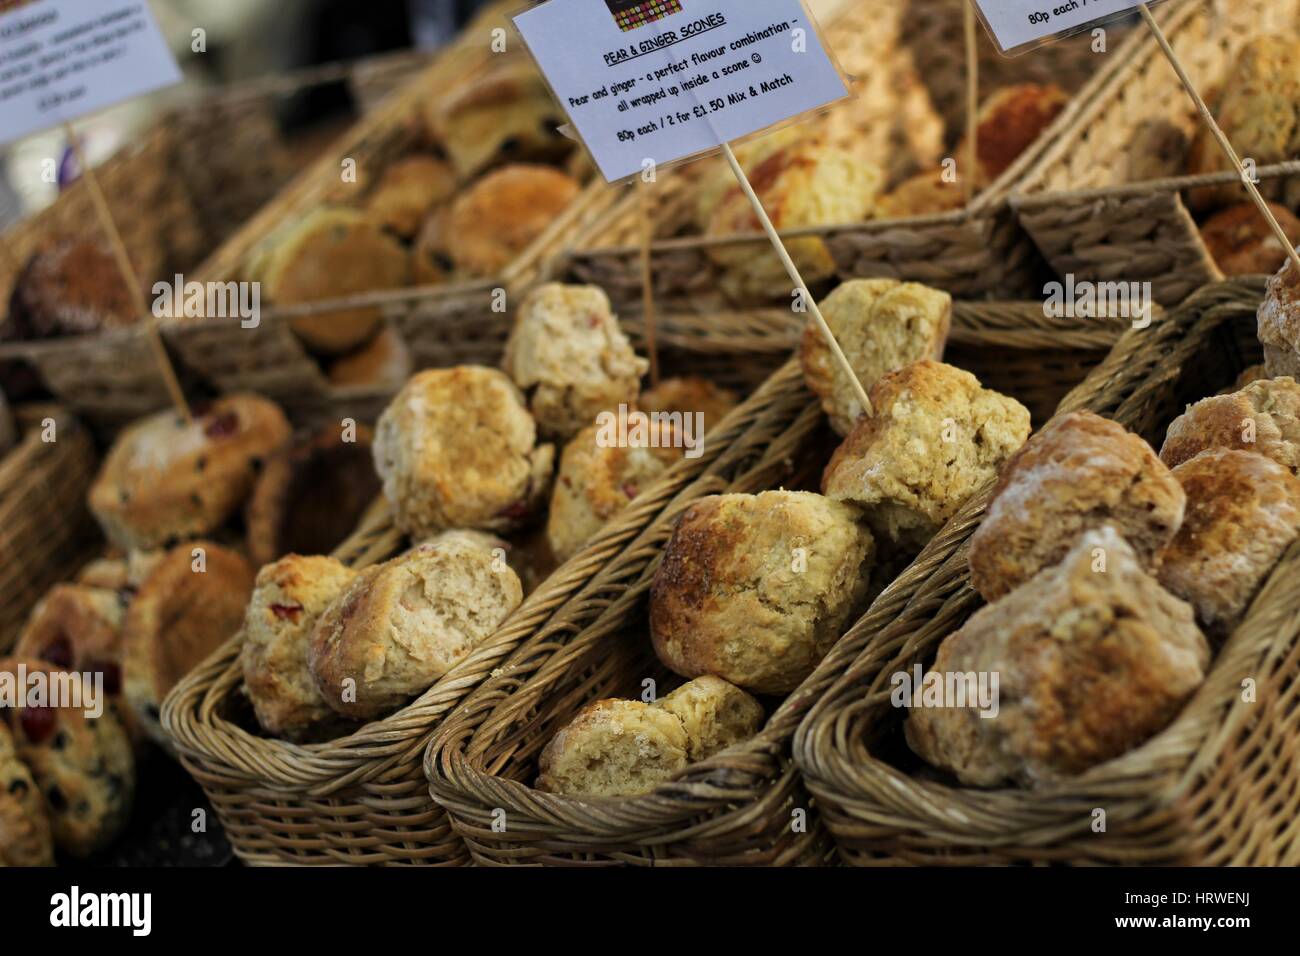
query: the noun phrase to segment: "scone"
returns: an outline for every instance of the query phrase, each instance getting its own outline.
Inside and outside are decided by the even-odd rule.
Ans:
[[[871,388],[872,415],[861,418],[834,454],[822,477],[822,492],[831,499],[858,506],[879,541],[889,542],[894,553],[918,552],[971,495],[996,477],[999,468],[1024,442],[1030,431],[1030,413],[1013,399],[983,388],[971,373],[929,360],[914,363],[886,375]]]
[[[854,279],[841,284],[818,306],[864,389],[869,390],[887,373],[924,359],[942,360],[951,324],[952,302],[950,294],[915,283],[905,283],[890,279]],[[851,383],[833,355],[820,327],[810,319],[802,336],[800,359],[806,385],[819,398],[832,426],[841,436],[847,435],[863,411]]]
[[[1069,96],[1058,86],[1027,83],[1002,88],[985,100],[978,113],[977,184],[981,190],[992,184],[1047,130],[1069,103]],[[968,163],[968,144],[964,136],[956,151],[959,169]]]
[[[404,288],[412,282],[412,265],[409,251],[377,222],[358,210],[324,207],[272,235],[250,265],[251,279],[261,282],[264,300],[279,307],[345,298],[372,291]],[[377,306],[291,318],[290,325],[296,335],[310,348],[326,354],[341,354],[369,340],[383,318]]]
[[[428,155],[412,155],[399,160],[386,168],[366,201],[366,211],[375,222],[402,238],[411,239],[417,234],[430,209],[448,200],[456,190],[456,173],[447,163]]]
[[[1054,418],[1007,464],[994,491],[987,512],[969,547],[972,585],[990,602],[1023,584],[1042,569],[1059,562],[1085,532],[1107,523],[1118,529],[1145,569],[1153,568],[1162,549],[1173,539],[1183,521],[1185,496],[1176,479],[1145,442],[1116,423],[1087,412],[1076,412]]]
[[[791,691],[811,672],[841,634],[845,624],[866,598],[875,546],[871,533],[857,522],[854,509],[808,492],[769,491],[758,495],[731,494],[706,497],[687,510],[677,524],[652,583],[650,599],[651,636],[658,657],[668,668],[689,679],[712,673],[752,693],[777,694]]]
[[[110,541],[125,549],[152,549],[217,530],[244,503],[263,461],[290,438],[290,427],[282,411],[273,403],[251,394],[222,397],[187,424],[175,411],[160,412],[136,422],[120,434],[109,451],[89,493],[89,506]]]
[[[482,277],[497,275],[538,238],[577,196],[581,186],[565,174],[549,167],[529,164],[512,164],[491,173],[460,194],[451,207],[446,219],[444,239],[448,253],[458,271],[466,275]]]
[[[318,727],[333,720],[336,715],[320,695],[308,667],[308,648],[318,618],[357,575],[332,557],[289,555],[260,569],[244,619],[244,640],[239,654],[245,689],[260,725],[266,732],[290,739],[301,739]]]
[[[357,350],[335,360],[328,366],[327,375],[331,385],[342,388],[361,387],[396,390],[410,377],[413,365],[410,353],[400,335],[391,328],[384,328],[368,343]]]
[[[1147,572],[1136,554],[1112,527],[1085,532],[1060,564],[1044,571],[998,602],[981,609],[941,644],[931,673],[998,675],[996,716],[983,716],[978,706],[913,707],[905,726],[908,745],[928,763],[953,772],[964,785],[995,786],[1009,782],[1034,785],[1072,776],[1129,751],[1166,727],[1202,681],[1211,656],[1207,642],[1196,626],[1191,607],[1163,590]],[[1104,573],[1094,570],[1097,550],[1109,556]]]
[[[712,675],[704,675],[684,684],[666,696],[656,701],[655,705],[679,718],[686,734],[688,759],[692,762],[703,760],[735,744],[751,738],[761,729],[765,714],[761,703],[748,693],[720,678]]]
[[[945,179],[943,168],[920,173],[905,180],[880,199],[878,213],[879,218],[906,218],[944,213],[963,208],[966,203],[966,191],[961,181]]]
[[[212,542],[199,541],[183,544],[167,552],[144,582],[128,609],[123,628],[124,646],[124,685],[126,701],[145,732],[162,747],[171,746],[159,722],[161,703],[168,693],[187,674],[236,633],[241,624],[254,582],[254,571],[240,555]]]
[[[42,796],[27,766],[18,757],[13,738],[5,722],[0,719],[0,867],[52,866],[54,862],[54,847],[49,818]]]
[[[1231,394],[1208,398],[1189,406],[1186,412],[1170,424],[1160,453],[1161,461],[1173,469],[1210,448],[1232,449],[1260,453],[1287,468],[1294,474],[1300,472],[1300,384],[1288,377],[1253,381]]]
[[[123,328],[134,324],[143,317],[136,315],[131,291],[122,278],[111,250],[99,242],[83,238],[63,238],[35,253],[28,261],[16,279],[11,296],[9,322],[13,325],[16,339],[39,339],[80,335]]]
[[[704,415],[704,432],[718,424],[736,405],[738,400],[734,393],[703,378],[691,377],[661,379],[658,385],[642,392],[638,401],[638,407],[646,413],[677,414],[684,416],[692,416],[699,413]]]
[[[465,366],[420,372],[407,383],[378,419],[374,448],[375,464],[399,529],[419,539],[449,528],[475,528],[504,532],[528,523],[549,493],[555,454],[553,445],[536,445],[536,427],[518,390],[502,372],[482,367]]]
[[[330,425],[305,441],[284,447],[268,458],[254,486],[245,510],[249,556],[257,567],[286,554],[328,554],[353,532],[364,512],[380,493],[381,483],[374,467],[372,430],[357,424],[353,441],[344,441],[340,426]]]
[[[30,686],[31,676],[39,674],[61,706],[46,706],[22,707],[6,712],[18,756],[28,768],[43,797],[56,845],[72,857],[85,857],[108,845],[121,831],[129,818],[135,787],[135,766],[131,743],[110,702],[93,700],[93,690],[86,689],[79,675],[63,672],[53,665],[29,658],[10,658],[0,662],[0,670],[18,679],[24,667]]]
[[[1208,220],[1201,228],[1201,235],[1213,259],[1226,276],[1272,274],[1278,271],[1287,259],[1287,252],[1253,203],[1247,202],[1225,209]],[[1267,204],[1292,243],[1300,242],[1300,220],[1288,209],[1276,203]]]
[[[1288,260],[1281,270],[1268,281],[1266,295],[1257,312],[1257,334],[1264,351],[1266,369],[1270,377],[1287,376],[1300,379],[1300,280],[1292,263]]]
[[[1252,599],[1284,553],[1300,534],[1300,480],[1288,469],[1258,453],[1212,448],[1177,466],[1172,473],[1187,494],[1186,517],[1176,537],[1162,553],[1158,580],[1172,593],[1191,603],[1205,632],[1217,637],[1229,634],[1241,620]]]
[[[681,722],[675,715],[663,709],[638,701],[607,699],[589,704],[547,744],[539,759],[538,791],[573,796],[616,797],[634,796],[650,792],[659,784],[687,766],[689,742]]]
[[[605,292],[597,287],[548,283],[535,288],[522,302],[504,351],[503,368],[528,398],[529,407],[542,433],[566,440],[593,423],[601,411],[616,411],[620,403],[632,407],[637,403],[641,378],[648,369],[648,362],[637,356],[620,328]]]
[[[68,583],[56,585],[34,608],[14,648],[16,656],[40,659],[60,668],[81,673],[102,673],[105,691],[115,698],[122,689],[122,629],[125,605],[121,592]]]
[[[308,662],[313,679],[326,704],[348,719],[375,719],[402,706],[429,688],[491,635],[522,600],[522,585],[513,570],[496,562],[490,552],[474,543],[450,535],[385,563],[362,570],[319,618],[310,639]]]

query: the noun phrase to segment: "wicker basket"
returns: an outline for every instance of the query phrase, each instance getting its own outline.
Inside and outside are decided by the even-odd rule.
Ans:
[[[1174,306],[1199,287],[1224,278],[1201,237],[1185,199],[1189,189],[1209,185],[1227,185],[1237,181],[1236,173],[1191,177],[1174,168],[1159,180],[1130,182],[1129,156],[1147,160],[1151,151],[1138,146],[1150,130],[1165,129],[1171,136],[1191,138],[1201,121],[1173,69],[1150,34],[1144,30],[1132,38],[1116,58],[1120,68],[1099,76],[1078,96],[1083,107],[1027,175],[1012,203],[1022,224],[1057,273],[1091,281],[1150,281],[1155,301]],[[1193,82],[1207,95],[1220,82],[1242,44],[1257,36],[1300,31],[1300,3],[1295,0],[1186,0],[1158,12],[1165,32]],[[1300,188],[1300,162],[1258,169],[1262,190]]]
[[[652,675],[662,688],[670,677],[654,660],[643,621],[645,594],[678,514],[701,496],[726,490],[754,492],[780,486],[787,477],[773,462],[752,470],[714,471],[647,519],[646,531],[602,570],[585,589],[531,636],[443,723],[424,760],[433,798],[444,807],[478,863],[589,864],[798,864],[827,862],[831,846],[814,813],[798,831],[791,826],[793,812],[811,807],[789,760],[789,741],[803,713],[835,674],[821,671],[790,695],[756,738],[692,766],[645,797],[586,801],[532,790],[541,747],[586,703],[605,696],[640,696],[642,679]],[[1037,414],[1049,414],[1064,392],[1102,358],[1119,333],[1115,325],[1044,321],[1041,305],[958,305],[949,360],[968,366],[987,383],[1024,399]],[[781,400],[772,403],[766,428],[773,453],[793,466],[785,487],[815,482],[834,443],[824,429],[822,411],[804,387],[797,363],[789,362],[759,392]],[[933,567],[922,565],[911,568],[880,596],[867,616],[893,616]]]
[[[1295,818],[1300,810],[1300,754],[1296,750],[1300,655],[1300,545],[1290,550],[1216,659],[1203,685],[1171,726],[1140,747],[1068,781],[1034,790],[976,790],[948,784],[908,755],[900,740],[902,714],[890,704],[889,675],[932,659],[940,641],[963,623],[982,603],[968,583],[968,540],[982,514],[987,492],[956,517],[923,559],[937,568],[894,620],[862,622],[836,650],[845,671],[832,688],[812,707],[796,735],[795,758],[845,861],[856,864],[1112,863],[1131,864],[1300,864]],[[1109,416],[1158,444],[1168,423],[1192,401],[1232,385],[1242,368],[1258,360],[1254,318],[1263,284],[1251,278],[1207,287],[1150,329],[1127,333],[1101,367],[1063,402],[1061,411],[1087,409]],[[1257,681],[1258,704],[1243,703],[1240,690],[1246,676]],[[1094,808],[1105,808],[1107,832],[1092,832]]]
[[[86,505],[86,496],[96,472],[96,459],[91,439],[85,428],[63,409],[52,405],[27,405],[16,410],[21,442],[0,460],[0,595],[0,652],[10,647],[25,622],[28,612],[53,584],[73,574],[99,535]],[[53,422],[53,441],[46,441],[46,420]]]

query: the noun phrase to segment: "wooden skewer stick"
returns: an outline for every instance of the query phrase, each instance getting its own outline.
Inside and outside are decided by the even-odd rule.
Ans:
[[[158,330],[157,319],[145,298],[140,278],[133,265],[123,239],[116,225],[96,173],[86,158],[78,137],[69,122],[62,125],[69,140],[101,225],[109,240],[119,271],[129,290],[133,305],[146,325],[147,336],[161,375],[173,403],[188,423],[192,420],[192,415]]]
[[[1202,119],[1214,135],[1220,147],[1238,173],[1250,196],[1289,256],[1293,265],[1300,277],[1300,255],[1269,207],[1256,185],[1247,174],[1240,158],[1227,136],[1214,118],[1209,108],[1191,80],[1160,26],[1152,14],[1147,3],[1142,3],[1139,7],[1141,14],[1198,110]]]
[[[637,186],[640,203],[640,213],[642,221],[642,231],[640,257],[643,314],[644,318],[647,350],[649,355],[651,386],[658,387],[660,380],[660,373],[657,346],[656,325],[651,250],[653,240],[652,209],[650,193],[650,184],[642,177]]]
[[[843,371],[848,377],[865,414],[873,415],[873,409],[866,392],[852,367],[821,313],[815,300],[808,288],[735,155],[729,143],[724,142],[722,146],[723,153],[791,280],[800,292],[829,347]]]
[[[967,165],[963,178],[967,206],[972,202],[978,190],[979,70],[976,11],[972,2],[964,3],[966,74],[967,96],[966,115],[968,154],[964,159]]]

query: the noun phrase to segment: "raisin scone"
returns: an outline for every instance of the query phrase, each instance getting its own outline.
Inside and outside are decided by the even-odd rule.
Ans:
[[[951,324],[952,302],[950,294],[915,283],[906,283],[890,279],[854,279],[839,285],[818,307],[865,390],[870,390],[885,374],[924,359],[942,360]],[[847,435],[863,411],[849,378],[837,362],[819,326],[810,319],[803,334],[799,356],[806,384],[819,399],[835,431],[842,436]]]
[[[861,418],[832,457],[822,477],[822,491],[828,498],[858,506],[878,540],[888,541],[897,552],[918,552],[973,493],[995,478],[1001,465],[1023,444],[1030,431],[1030,413],[1015,400],[985,388],[968,372],[926,359],[885,375],[869,391],[874,414]]]
[[[527,164],[513,164],[492,172],[461,193],[451,206],[446,217],[444,239],[447,252],[459,274],[472,277],[496,276],[541,236],[581,191],[579,183],[564,173],[546,166]]]
[[[240,657],[245,689],[261,727],[269,733],[290,739],[300,739],[336,718],[335,712],[322,698],[308,667],[308,651],[311,635],[321,614],[339,597],[357,574],[332,557],[290,554],[259,570],[245,616]]]
[[[620,405],[635,406],[640,392],[640,380],[649,368],[648,362],[636,355],[618,323],[605,292],[598,287],[547,283],[531,291],[521,304],[505,349],[502,367],[528,398],[529,407],[543,434],[566,440],[593,423],[602,411],[615,412]]]
[[[234,395],[219,399],[188,423],[174,411],[156,413],[128,427],[113,444],[89,492],[89,506],[110,541],[124,549],[152,549],[215,531],[244,504],[263,461],[290,438],[290,427],[279,406],[254,395]]]
[[[1004,467],[982,523],[971,539],[970,566],[973,587],[988,601],[995,600],[1059,561],[1084,532],[1106,524],[1116,526],[1145,568],[1155,568],[1160,551],[1173,539],[1184,518],[1185,494],[1174,477],[1146,442],[1116,423],[1089,412],[1076,412],[1054,418]]]
[[[1291,377],[1256,380],[1229,394],[1205,399],[1192,405],[1170,425],[1159,457],[1171,469],[1212,448],[1219,448],[1255,452],[1273,460],[1295,473],[1300,472],[1300,385]]]
[[[1300,380],[1300,278],[1290,260],[1268,281],[1266,295],[1257,312],[1257,334],[1264,351],[1266,371],[1270,377],[1288,376]]]
[[[448,535],[390,561],[361,570],[318,619],[309,641],[308,664],[315,684],[326,704],[344,717],[362,720],[380,718],[426,690],[489,637],[522,600],[522,587],[516,574],[477,542]]]
[[[720,677],[704,675],[682,685],[666,696],[657,700],[654,705],[673,714],[681,721],[687,740],[687,757],[692,762],[703,760],[735,744],[751,738],[760,730],[765,717],[764,707],[756,698]]]
[[[1127,752],[1165,728],[1204,679],[1211,651],[1195,622],[1192,608],[1160,587],[1134,551],[1111,526],[1085,532],[1060,564],[1043,571],[1002,599],[977,611],[964,626],[943,641],[930,671],[939,675],[972,673],[998,675],[996,716],[982,716],[979,707],[913,707],[905,724],[906,739],[913,750],[930,764],[953,772],[963,784],[990,787],[1008,782],[1036,786],[1074,775]],[[1104,571],[1098,571],[1098,554],[1105,554]]]
[[[418,232],[431,208],[450,199],[457,185],[455,172],[448,163],[429,155],[412,155],[399,160],[387,167],[367,198],[366,209],[370,217],[382,226],[403,239],[412,239]]]
[[[49,818],[43,799],[29,769],[18,757],[13,738],[5,722],[0,721],[0,867],[52,866],[54,862],[54,846]]]
[[[661,662],[687,679],[712,674],[753,693],[772,694],[792,691],[813,669],[838,638],[848,618],[866,601],[876,544],[851,507],[808,492],[768,491],[758,495],[730,494],[705,497],[682,514],[651,585],[650,612],[652,643]]]
[[[422,372],[411,378],[381,415],[376,427],[374,450],[375,465],[398,527],[413,537],[424,538],[453,527],[505,532],[522,526],[533,518],[549,494],[555,455],[554,445],[537,445],[536,426],[518,389],[502,371],[482,367],[463,366]]]
[[[645,794],[689,764],[689,742],[681,720],[670,711],[639,701],[605,699],[588,704],[550,740],[539,759],[538,791],[574,796],[621,797]]]

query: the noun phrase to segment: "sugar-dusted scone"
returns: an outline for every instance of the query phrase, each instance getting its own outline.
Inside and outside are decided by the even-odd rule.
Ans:
[[[945,179],[945,171],[941,168],[919,173],[902,182],[879,200],[878,214],[879,218],[906,218],[950,212],[964,207],[966,203],[966,191],[962,181]]]
[[[492,553],[476,543],[457,536],[445,536],[386,563],[363,569],[320,616],[309,641],[308,667],[324,702],[342,716],[354,719],[374,719],[396,709],[427,689],[489,637],[522,600],[522,586],[512,569],[494,560]]]
[[[491,276],[499,273],[540,236],[577,196],[581,188],[576,180],[551,167],[529,164],[512,164],[487,175],[459,195],[447,214],[444,237],[447,252],[459,272],[469,276]]]
[[[253,706],[259,723],[266,732],[290,739],[301,739],[336,716],[321,696],[308,667],[308,648],[317,620],[355,577],[356,573],[332,557],[290,554],[260,569],[244,619],[244,641],[239,652],[245,691]]]
[[[739,401],[734,393],[705,379],[696,377],[676,377],[663,379],[655,386],[642,392],[638,402],[639,408],[647,413],[678,414],[685,416],[700,413],[704,414],[704,428],[706,432],[720,422]]]
[[[1233,393],[1207,398],[1188,407],[1187,411],[1169,426],[1159,457],[1172,469],[1211,448],[1234,449],[1259,453],[1283,465],[1293,473],[1300,472],[1300,384],[1290,377],[1252,381]]]
[[[1023,444],[1030,431],[1030,413],[1015,400],[982,387],[973,374],[927,359],[883,376],[869,391],[874,414],[861,418],[832,457],[822,477],[822,492],[830,498],[858,506],[878,540],[891,542],[895,550],[905,553],[919,551],[972,494],[994,479],[1001,465]]]
[[[539,775],[536,786],[540,791],[573,796],[619,797],[645,794],[687,766],[689,743],[680,719],[665,710],[639,701],[608,699],[590,703],[551,739],[539,758]]]
[[[121,832],[129,816],[135,789],[135,767],[131,742],[110,701],[98,699],[93,686],[77,675],[32,658],[9,658],[0,662],[0,671],[17,678],[25,671],[30,689],[33,674],[48,690],[40,706],[24,706],[1,712],[7,718],[18,757],[27,766],[43,798],[56,845],[70,856],[82,858],[108,845]]]
[[[399,160],[386,168],[366,201],[366,209],[372,219],[395,234],[405,239],[413,238],[418,232],[431,208],[450,199],[457,186],[456,174],[449,164],[432,156],[416,154]]]
[[[1216,637],[1227,636],[1239,623],[1255,594],[1290,545],[1300,536],[1300,479],[1280,464],[1253,452],[1216,448],[1205,451],[1175,468],[1173,474],[1187,494],[1186,517],[1177,535],[1161,555],[1158,579],[1168,590],[1191,604],[1206,632]]]
[[[1223,210],[1208,220],[1201,228],[1201,234],[1211,255],[1223,273],[1228,276],[1272,274],[1279,270],[1287,258],[1287,252],[1252,202],[1244,202]],[[1269,207],[1293,244],[1300,241],[1300,220],[1286,207],[1270,202]]]
[[[1269,280],[1265,298],[1257,312],[1257,336],[1264,349],[1266,371],[1270,377],[1287,376],[1300,379],[1300,278],[1290,260]]]
[[[810,492],[768,491],[758,495],[732,494],[705,497],[685,512],[677,524],[651,586],[650,617],[653,644],[661,662],[687,679],[712,674],[753,693],[772,694],[792,691],[812,670],[841,635],[843,626],[866,598],[876,548],[871,533],[857,521],[854,509]]]
[[[340,357],[329,365],[327,372],[330,383],[338,387],[365,387],[396,390],[409,378],[412,371],[412,357],[402,337],[391,328],[383,328],[371,341],[355,351]]]
[[[4,720],[0,718],[0,867],[52,866],[54,845],[49,818],[42,795],[27,766],[18,757],[13,738]]]
[[[134,324],[143,317],[136,314],[131,292],[124,281],[110,247],[90,239],[69,237],[58,240],[33,254],[16,278],[10,300],[8,322],[12,327],[11,338],[36,339],[81,335],[123,328]]]
[[[1002,88],[983,102],[978,115],[979,124],[977,150],[978,165],[977,184],[982,189],[992,184],[1047,130],[1069,103],[1069,95],[1058,86],[1027,83]],[[968,146],[964,137],[956,151],[959,169],[968,163]]]
[[[1036,785],[1075,775],[1127,752],[1165,728],[1202,681],[1211,656],[1208,644],[1195,623],[1192,608],[1167,592],[1145,571],[1139,558],[1112,527],[1085,532],[1060,564],[1043,571],[1001,600],[980,610],[941,644],[932,673],[998,675],[997,716],[982,716],[979,707],[913,707],[905,726],[908,744],[927,762],[952,772],[967,785],[995,786],[1009,782]],[[1106,554],[1105,571],[1097,571],[1097,552]]]
[[[254,572],[244,557],[213,542],[197,541],[177,546],[161,558],[129,606],[123,627],[124,649],[124,690],[127,703],[147,735],[165,747],[171,746],[159,720],[162,701],[177,683],[240,629],[254,580]]]
[[[349,297],[372,291],[403,288],[412,282],[412,263],[408,250],[376,221],[358,210],[322,206],[273,235],[250,265],[251,279],[261,282],[264,301],[277,306],[290,306]],[[289,325],[308,347],[326,354],[339,354],[362,344],[374,334],[382,319],[379,308],[369,307],[292,318]]]
[[[818,306],[860,382],[868,391],[887,373],[924,359],[942,360],[951,324],[952,301],[950,294],[915,283],[906,283],[890,279],[857,279],[842,283]],[[840,435],[847,435],[863,410],[848,378],[836,360],[819,326],[810,318],[801,340],[800,359],[806,385],[820,399],[833,427]]]
[[[1042,569],[1057,563],[1085,532],[1109,523],[1119,530],[1146,569],[1154,568],[1160,551],[1172,540],[1183,520],[1185,496],[1176,479],[1145,441],[1113,422],[1089,412],[1076,412],[1054,418],[1013,457],[1003,470],[980,528],[973,534],[969,551],[972,585],[990,602],[1024,583]]]
[[[408,382],[378,419],[374,448],[375,464],[399,528],[415,537],[427,537],[447,528],[476,528],[495,531],[511,530],[531,520],[549,492],[555,455],[554,445],[537,445],[536,427],[517,388],[503,372],[474,365],[420,372]]]
[[[254,395],[230,395],[219,399],[188,423],[174,411],[159,412],[136,422],[120,434],[109,451],[89,493],[89,506],[110,541],[124,549],[153,549],[217,530],[245,501],[264,460],[289,439],[291,431],[284,414],[276,404]]]
[[[593,423],[601,411],[616,411],[621,403],[632,408],[638,401],[641,377],[648,369],[648,362],[637,356],[619,326],[605,291],[594,286],[547,283],[531,291],[521,304],[504,352],[503,369],[528,398],[529,407],[542,433],[566,440]]]
[[[687,757],[693,762],[705,759],[732,745],[748,739],[759,731],[765,717],[764,709],[759,701],[743,690],[716,676],[704,675],[684,684],[666,696],[656,701],[654,705],[675,715],[681,722],[687,738]]]

